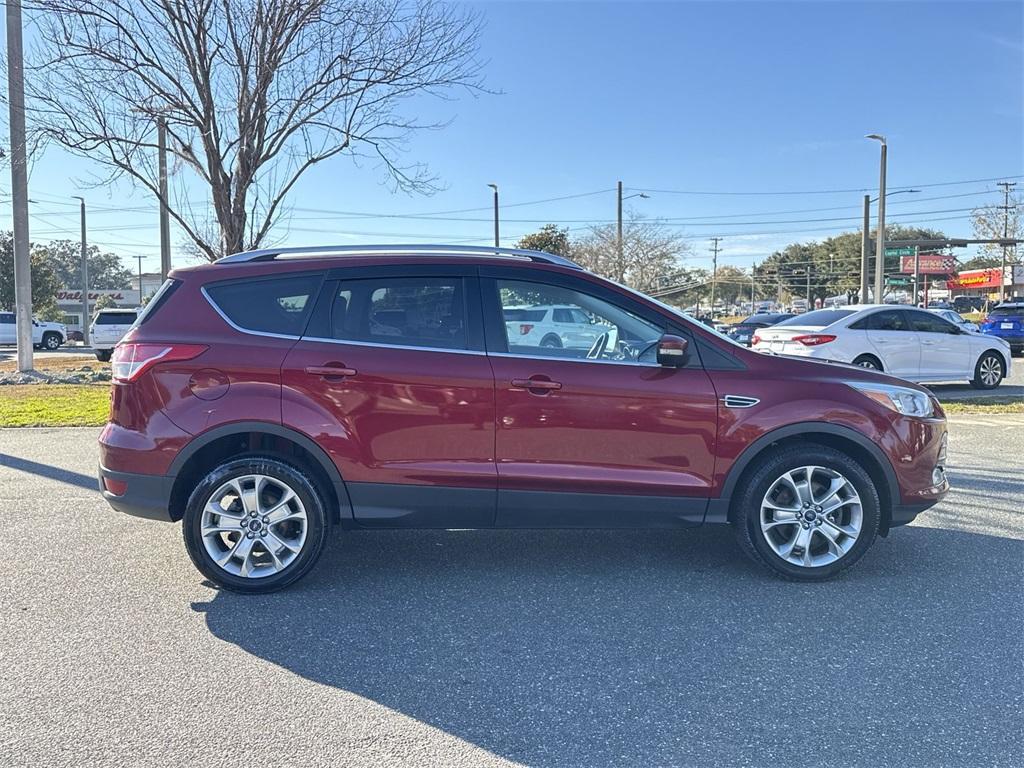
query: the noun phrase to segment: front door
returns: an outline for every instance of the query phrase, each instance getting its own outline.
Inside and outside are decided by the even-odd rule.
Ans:
[[[494,524],[497,473],[494,462],[494,389],[492,372],[483,348],[477,281],[461,267],[422,267],[351,272],[339,269],[325,285],[305,335],[289,354],[282,369],[284,423],[299,425],[328,451],[345,481],[356,520],[366,526],[476,527]]]
[[[961,334],[956,326],[934,313],[918,310],[907,310],[911,326],[915,332],[919,341],[921,352],[920,377],[935,380],[973,378],[973,372],[968,372],[972,361],[969,337]]]
[[[667,526],[702,522],[712,480],[717,421],[716,393],[694,350],[686,367],[670,368],[657,365],[653,346],[666,328],[642,305],[592,282],[560,275],[520,279],[515,270],[483,270],[481,285],[488,331],[488,349],[495,377],[497,418],[496,451],[499,488],[498,525],[533,527],[560,526]],[[551,304],[574,307],[582,320],[603,329],[589,350],[524,345],[520,339],[506,337],[501,308]]]
[[[884,372],[912,380],[920,374],[921,347],[917,334],[911,329],[906,311],[900,309],[878,311],[867,317],[867,331],[869,340],[882,363]]]

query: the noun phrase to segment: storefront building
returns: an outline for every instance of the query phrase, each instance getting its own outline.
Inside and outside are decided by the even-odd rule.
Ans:
[[[1001,298],[1000,286],[1004,287],[1004,293],[1012,297],[1024,297],[1024,265],[1011,265],[1006,267],[1001,281],[1000,268],[996,268],[961,271],[947,281],[946,285],[952,296],[963,295],[980,297],[992,300],[997,300]]]

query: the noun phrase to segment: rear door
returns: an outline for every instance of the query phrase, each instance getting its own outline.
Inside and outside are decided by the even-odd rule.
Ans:
[[[921,352],[920,341],[917,334],[912,330],[905,310],[896,308],[889,310],[883,310],[870,314],[867,319],[867,333],[870,344],[882,363],[885,372],[901,377],[911,379],[920,375]]]
[[[652,345],[665,329],[665,321],[628,298],[590,282],[560,274],[513,269],[481,268],[481,287],[488,333],[488,349],[495,376],[497,420],[496,451],[499,490],[497,525],[526,527],[674,525],[702,521],[712,480],[717,423],[717,394],[693,347],[689,367],[667,368],[656,364]],[[607,329],[600,354],[588,349],[546,348],[506,335],[501,308],[532,303],[576,306]]]
[[[940,379],[961,379],[973,377],[973,358],[969,336],[961,333],[956,326],[933,313],[912,309],[906,311],[913,329],[919,341],[921,353],[920,364],[920,374],[921,378]]]
[[[493,525],[496,498],[494,378],[484,350],[477,281],[472,266],[421,266],[338,269],[330,273],[305,334],[287,356],[283,368],[283,422],[305,431],[327,450],[345,480],[357,522],[371,526],[474,527]]]

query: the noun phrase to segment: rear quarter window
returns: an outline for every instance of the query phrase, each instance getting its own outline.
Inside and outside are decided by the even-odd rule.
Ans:
[[[205,286],[204,291],[214,306],[233,326],[246,331],[294,336],[302,334],[315,295],[322,281],[322,276],[318,273],[287,277],[280,277],[233,281]]]

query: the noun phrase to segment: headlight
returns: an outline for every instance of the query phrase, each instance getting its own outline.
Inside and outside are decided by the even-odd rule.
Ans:
[[[883,405],[904,415],[920,417],[929,417],[935,414],[931,398],[928,394],[909,388],[872,382],[845,382],[850,386]]]

